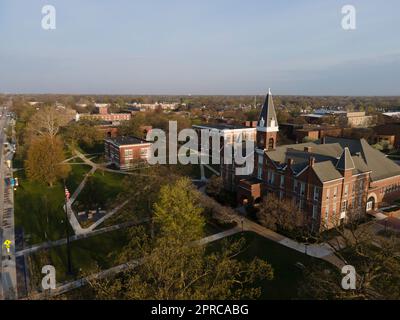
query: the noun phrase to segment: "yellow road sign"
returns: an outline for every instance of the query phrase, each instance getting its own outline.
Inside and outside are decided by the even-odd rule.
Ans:
[[[6,247],[10,247],[11,243],[11,241],[10,240],[6,240],[5,239],[4,244]]]

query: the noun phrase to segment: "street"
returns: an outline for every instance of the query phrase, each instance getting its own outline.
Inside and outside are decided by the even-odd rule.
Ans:
[[[5,154],[4,142],[6,142],[5,128],[7,128],[8,123],[8,119],[6,116],[6,110],[2,108],[0,123],[0,231],[1,253],[2,260],[0,266],[1,275],[0,290],[0,298],[8,300],[17,298],[16,264],[15,259],[15,238],[14,227],[13,188],[5,185],[5,178],[9,178],[12,177],[12,169],[7,166],[6,161],[12,159],[13,153],[11,150]],[[11,243],[9,251],[5,248],[4,243],[8,239]]]

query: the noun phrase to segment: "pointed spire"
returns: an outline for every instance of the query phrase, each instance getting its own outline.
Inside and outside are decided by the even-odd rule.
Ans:
[[[268,128],[274,131],[278,131],[278,123],[275,111],[271,90],[269,89],[259,117],[258,123],[258,127],[261,128]]]
[[[355,166],[348,147],[345,147],[340,158],[338,160],[336,164],[336,169],[345,171],[346,170],[351,170],[355,168]]]

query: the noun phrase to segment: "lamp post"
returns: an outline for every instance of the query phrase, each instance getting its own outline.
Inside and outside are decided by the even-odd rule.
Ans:
[[[69,275],[73,275],[72,268],[71,256],[70,241],[69,237],[68,220],[68,208],[67,204],[68,198],[67,193],[67,189],[65,184],[65,180],[64,179],[65,201],[65,227],[67,243],[67,271]]]

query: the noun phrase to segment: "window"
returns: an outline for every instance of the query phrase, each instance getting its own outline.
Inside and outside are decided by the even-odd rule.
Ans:
[[[346,186],[345,184],[345,189],[344,194],[345,198],[348,194],[349,187],[348,183]]]
[[[327,189],[326,196],[326,200],[329,200],[330,196],[330,189]]]
[[[274,139],[272,138],[269,139],[268,148],[269,150],[274,149]]]
[[[337,196],[337,189],[338,191],[337,185],[334,189],[334,198],[338,197]]]
[[[296,192],[297,186],[297,180],[293,180],[293,192]]]
[[[257,174],[257,178],[261,180],[262,178],[263,161],[263,156],[259,155],[258,156],[258,165]]]
[[[332,213],[334,217],[336,214],[336,202],[334,202],[333,204]]]
[[[305,195],[305,183],[303,182],[301,182],[300,189],[300,195],[303,196]]]
[[[319,200],[320,196],[320,188],[316,186],[314,186],[314,200],[317,201]]]
[[[147,148],[142,148],[140,151],[140,155],[141,159],[147,159],[149,154],[149,149]]]
[[[127,149],[124,151],[124,155],[126,159],[132,159],[133,157],[133,150],[131,149]]]
[[[282,175],[280,177],[280,186],[283,187],[284,187],[285,177],[286,176]]]
[[[317,218],[318,212],[318,207],[317,205],[313,205],[313,209],[312,218],[315,219]]]
[[[343,200],[342,206],[342,210],[340,211],[345,212],[347,209],[348,205],[348,201],[346,199],[344,202]]]
[[[301,199],[299,201],[299,209],[302,211],[304,208],[304,201],[305,200]]]
[[[329,208],[330,210],[329,205],[327,205],[325,209],[325,222],[327,225],[329,218]]]

